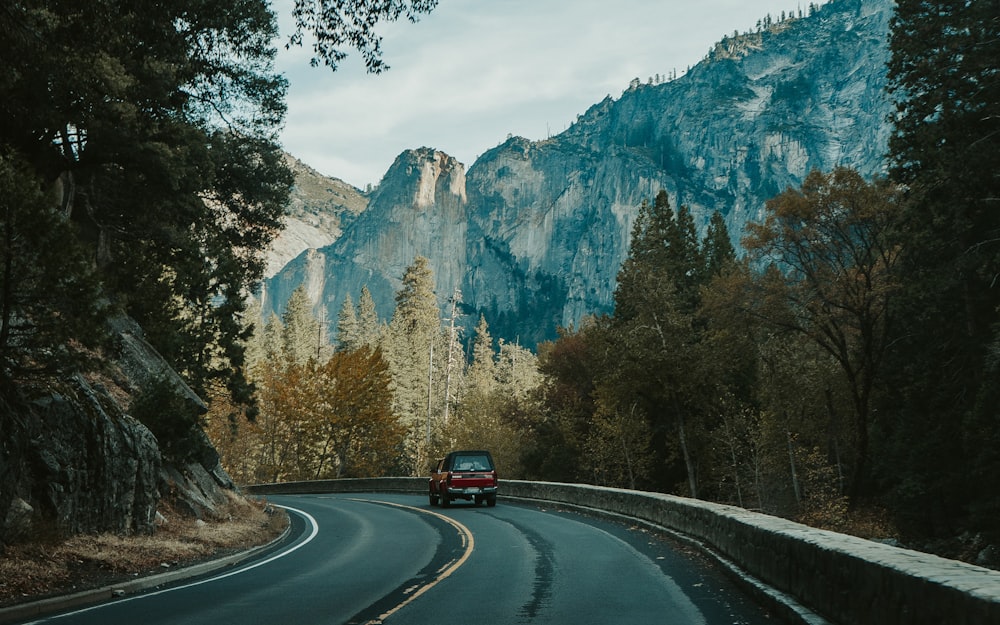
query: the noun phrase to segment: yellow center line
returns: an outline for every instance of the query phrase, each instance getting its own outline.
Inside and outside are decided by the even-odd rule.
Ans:
[[[448,577],[466,562],[474,549],[474,538],[471,530],[457,521],[440,513],[416,507],[379,500],[351,499],[353,501],[383,504],[434,516],[446,522],[456,528],[460,535],[465,549],[461,557],[450,562],[440,569],[436,577],[419,587],[412,595],[396,606],[382,614],[376,619],[368,621],[364,625],[379,625],[386,619],[410,603]]]

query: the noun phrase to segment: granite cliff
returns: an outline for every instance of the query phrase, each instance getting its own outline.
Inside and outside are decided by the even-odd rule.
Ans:
[[[324,247],[337,240],[358,214],[364,211],[369,199],[360,191],[338,179],[326,177],[292,156],[286,154],[286,162],[294,176],[287,213],[283,219],[283,230],[272,243],[267,256],[268,262],[265,275],[270,278],[304,250]]]
[[[108,320],[115,353],[102,371],[22,385],[16,397],[0,398],[0,546],[26,540],[45,540],[74,534],[111,532],[120,534],[149,533],[156,527],[161,500],[168,499],[175,510],[201,518],[212,518],[229,500],[226,493],[236,488],[221,466],[218,454],[200,427],[191,426],[187,443],[189,452],[182,457],[165,457],[153,431],[131,415],[135,397],[155,382],[164,381],[183,410],[202,414],[207,407],[145,339],[141,328],[131,319],[121,316]]]
[[[404,152],[386,174],[367,207],[332,244],[308,248],[265,283],[262,294],[264,312],[281,311],[291,291],[302,283],[332,321],[348,293],[356,300],[362,286],[369,286],[382,318],[390,316],[403,271],[418,253],[430,259],[442,303],[460,288],[467,327],[485,313],[494,335],[529,344],[555,336],[556,327],[573,325],[586,314],[611,312],[617,271],[626,256],[632,224],[640,204],[665,188],[673,205],[688,204],[701,228],[715,210],[723,214],[736,243],[748,221],[761,219],[766,200],[790,186],[798,186],[809,171],[847,165],[869,176],[883,172],[891,105],[885,92],[888,25],[894,5],[891,0],[833,0],[808,16],[775,23],[757,31],[724,38],[689,73],[668,82],[634,80],[618,99],[608,97],[586,110],[568,130],[543,142],[514,137],[482,155],[469,169],[438,150],[426,148]]]

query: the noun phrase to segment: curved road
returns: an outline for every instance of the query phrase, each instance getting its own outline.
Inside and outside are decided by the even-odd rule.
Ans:
[[[289,539],[278,548],[241,568],[34,622],[39,623],[181,625],[259,624],[326,625],[385,623],[390,625],[467,624],[582,624],[761,625],[776,622],[696,552],[634,528],[576,513],[500,501],[495,508],[456,505],[446,510],[428,507],[427,498],[410,495],[338,495],[276,496],[268,499],[289,509],[293,527]]]

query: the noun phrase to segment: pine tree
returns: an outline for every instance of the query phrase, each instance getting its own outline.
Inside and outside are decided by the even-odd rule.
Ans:
[[[282,316],[285,354],[290,362],[303,363],[311,359],[317,359],[317,352],[320,346],[320,324],[313,314],[313,304],[306,291],[304,285],[299,285],[291,295]]]
[[[83,352],[68,350],[68,344],[74,340],[93,348],[106,333],[101,324],[101,316],[107,313],[99,303],[100,289],[87,254],[75,237],[72,225],[56,211],[42,192],[42,185],[22,159],[0,150],[0,392],[21,376],[55,371],[84,363]]]
[[[702,244],[702,250],[705,266],[705,275],[702,282],[706,282],[719,275],[732,266],[736,261],[736,253],[723,217],[720,212],[713,212],[704,240]]]
[[[366,284],[362,289],[358,306],[358,343],[373,348],[377,345],[380,339],[381,329],[374,301]]]
[[[649,416],[657,442],[654,447],[661,463],[675,455],[669,447],[678,447],[684,468],[670,467],[670,478],[665,471],[658,471],[666,480],[657,487],[672,488],[677,471],[687,479],[689,496],[697,497],[699,493],[697,463],[701,408],[705,380],[699,375],[695,347],[699,339],[694,323],[704,266],[691,213],[684,205],[674,214],[666,191],[660,191],[652,205],[644,202],[635,223],[628,257],[619,272],[615,312],[607,337],[610,342],[606,367],[601,383],[615,389],[604,394],[606,413],[632,414],[631,404],[639,398],[639,413]]]
[[[661,192],[652,206],[644,199],[632,228],[629,254],[618,273],[615,294],[615,318],[620,321],[626,321],[636,316],[641,310],[644,296],[650,292],[650,288],[656,289],[659,276],[646,270],[650,266],[662,264],[667,229],[673,220],[673,213],[669,206],[668,196]]]
[[[274,363],[281,361],[287,360],[285,353],[284,327],[280,319],[273,311],[264,327],[263,341],[265,358],[264,366],[270,366]]]
[[[493,349],[492,340],[485,317],[481,315],[475,330],[475,334],[473,346],[473,360],[467,376],[468,392],[486,395],[492,392],[495,385],[495,353]]]
[[[145,4],[139,9],[104,0],[92,0],[85,9],[60,3],[32,4],[4,11],[0,24],[0,55],[7,69],[0,83],[4,96],[0,124],[0,145],[17,151],[35,175],[55,185],[45,199],[75,226],[76,244],[86,246],[92,262],[83,276],[99,277],[101,289],[88,297],[91,307],[105,301],[137,319],[149,340],[197,392],[203,393],[213,381],[222,381],[244,401],[249,390],[239,378],[246,327],[243,311],[247,295],[263,272],[263,251],[278,231],[292,178],[274,138],[284,116],[285,79],[273,71],[273,15],[264,2],[190,1]],[[66,272],[79,268],[75,263],[66,263]]]
[[[347,294],[338,316],[337,331],[337,339],[339,347],[341,351],[352,351],[363,345],[359,339],[359,324],[357,315],[353,301],[349,293]]]
[[[933,310],[950,321],[938,330],[946,332],[950,348],[966,354],[957,360],[971,365],[960,376],[978,384],[984,347],[991,342],[1000,299],[996,285],[1000,262],[1000,93],[996,59],[1000,57],[1000,12],[996,1],[958,3],[900,1],[892,22],[890,77],[892,91],[897,98],[896,131],[890,142],[893,177],[911,190],[902,233],[906,253],[905,265],[914,285],[933,301]]]
[[[666,242],[667,254],[667,265],[663,268],[667,275],[672,276],[674,286],[685,305],[685,312],[690,313],[698,306],[698,291],[705,280],[704,261],[697,234],[697,230],[689,207],[681,205],[677,212],[675,220],[668,229]]]
[[[505,474],[512,477],[521,475],[521,458],[530,439],[529,415],[537,415],[540,409],[532,402],[542,380],[535,355],[522,347],[500,341],[499,354],[494,352],[486,318],[481,316],[477,325],[473,351],[473,361],[465,378],[465,390],[455,407],[455,418],[448,421],[442,430],[438,444],[442,447],[490,448]]]
[[[892,368],[898,374],[899,397],[887,401],[896,453],[885,469],[892,476],[893,494],[905,504],[906,520],[922,532],[937,531],[952,524],[969,522],[999,533],[1000,496],[986,496],[980,486],[1000,479],[1000,360],[996,356],[1000,338],[1000,168],[1000,83],[997,79],[997,60],[1000,56],[1000,4],[995,0],[964,2],[898,0],[891,26],[889,76],[892,94],[896,97],[895,131],[890,140],[891,176],[910,190],[898,238],[903,254],[899,267],[903,290],[899,308],[904,332],[899,338]],[[966,510],[970,517],[955,521]]]
[[[434,291],[433,273],[426,258],[418,255],[403,275],[403,286],[396,296],[396,308],[389,326],[385,344],[386,355],[392,375],[394,394],[394,411],[411,431],[412,461],[423,470],[423,458],[421,454],[433,430],[440,395],[435,392],[435,384],[440,383],[440,376],[435,374],[446,356],[442,342],[443,336],[440,330],[440,313]]]
[[[696,307],[698,289],[704,277],[703,262],[693,218],[688,207],[682,205],[676,213],[671,209],[668,194],[661,190],[651,205],[644,201],[634,224],[628,257],[619,272],[615,298],[615,317],[619,320],[626,320],[645,309],[656,308],[652,300],[667,293],[675,294],[683,304],[685,311],[690,312]]]
[[[449,301],[450,314],[447,320],[448,328],[446,332],[444,350],[445,362],[443,366],[444,372],[444,388],[442,397],[443,407],[442,421],[446,424],[449,420],[450,410],[455,401],[457,390],[462,386],[464,377],[466,358],[461,343],[462,329],[459,324],[460,314],[459,307],[461,300],[461,292],[457,287]]]
[[[395,295],[396,307],[392,322],[397,327],[410,334],[427,336],[438,331],[440,324],[440,314],[434,289],[434,277],[427,258],[418,255],[406,270],[402,279],[402,289]]]

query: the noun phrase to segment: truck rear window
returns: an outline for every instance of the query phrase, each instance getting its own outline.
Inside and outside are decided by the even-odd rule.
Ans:
[[[492,471],[492,465],[488,456],[482,455],[467,455],[463,456],[455,456],[453,463],[453,471]]]

